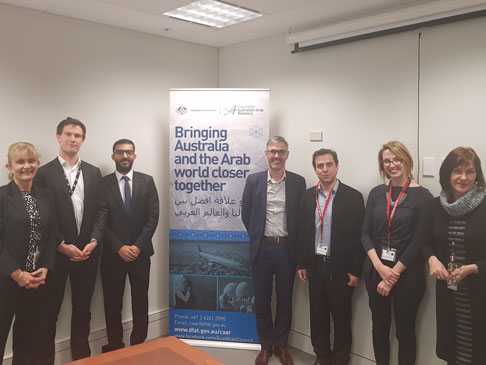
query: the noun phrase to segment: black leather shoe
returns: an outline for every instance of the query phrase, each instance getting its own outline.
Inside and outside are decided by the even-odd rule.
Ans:
[[[292,365],[294,364],[293,359],[289,352],[284,348],[275,348],[274,350],[275,356],[276,354],[279,358],[281,364],[284,365]]]
[[[123,342],[117,345],[109,345],[111,344],[103,345],[102,348],[102,353],[105,353],[117,350],[125,347],[124,343]]]
[[[273,354],[273,350],[271,349],[267,349],[265,350],[261,350],[255,360],[255,365],[267,365],[269,361]]]

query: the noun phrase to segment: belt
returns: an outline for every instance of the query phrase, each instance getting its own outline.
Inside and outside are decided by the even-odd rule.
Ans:
[[[272,237],[264,236],[263,240],[265,243],[276,244],[282,244],[286,242],[288,237],[287,236],[283,237]]]
[[[315,256],[319,263],[320,262],[327,263],[331,263],[331,257],[329,256],[319,255],[315,255]]]

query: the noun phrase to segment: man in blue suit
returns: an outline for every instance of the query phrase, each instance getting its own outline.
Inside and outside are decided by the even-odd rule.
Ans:
[[[304,177],[285,170],[285,165],[289,154],[287,141],[283,137],[275,136],[268,140],[265,153],[268,161],[268,170],[250,175],[247,179],[242,198],[242,219],[250,237],[250,255],[252,263],[255,293],[255,308],[257,329],[262,349],[255,361],[255,365],[266,365],[274,353],[279,357],[281,364],[289,365],[293,364],[293,359],[286,349],[291,324],[292,308],[292,297],[296,266],[299,211],[300,202],[306,188]],[[271,304],[274,274],[276,284],[277,306],[274,322],[272,319]]]

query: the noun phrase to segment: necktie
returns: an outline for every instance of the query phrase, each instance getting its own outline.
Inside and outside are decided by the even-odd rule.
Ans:
[[[125,209],[127,213],[129,213],[131,201],[131,192],[130,188],[129,179],[127,176],[123,176],[122,178],[125,182],[124,191],[125,205]]]

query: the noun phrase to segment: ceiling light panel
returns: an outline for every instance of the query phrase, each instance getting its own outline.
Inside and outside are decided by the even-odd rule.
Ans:
[[[216,28],[221,28],[253,19],[261,16],[261,14],[257,12],[223,2],[214,0],[200,0],[192,3],[169,12],[165,12],[164,15]]]

